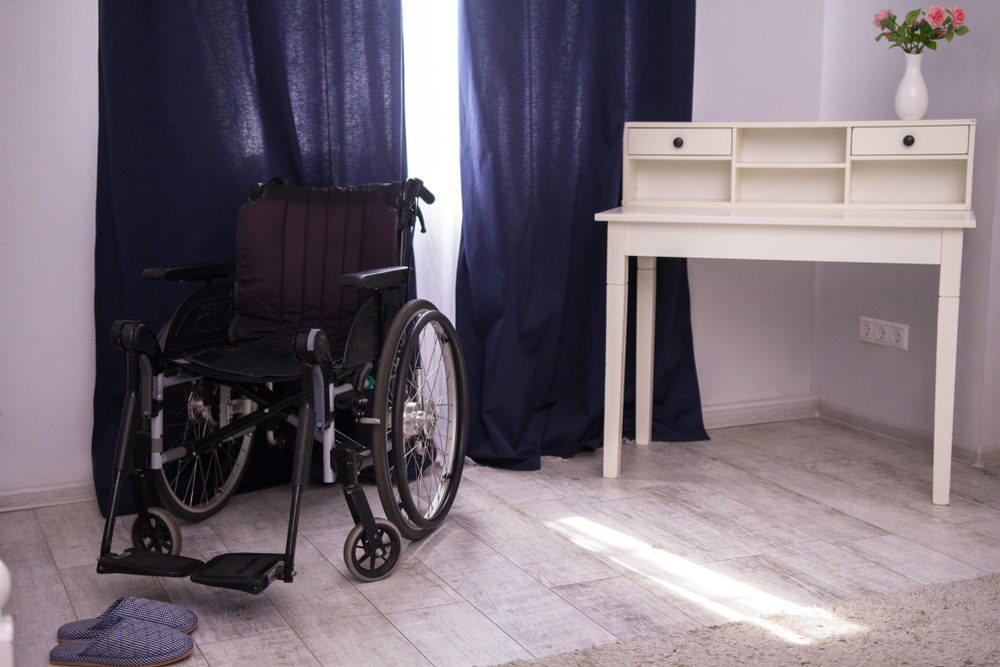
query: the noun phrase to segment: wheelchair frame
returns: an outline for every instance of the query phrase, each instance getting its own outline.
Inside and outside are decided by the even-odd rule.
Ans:
[[[257,378],[214,377],[189,371],[184,355],[224,341],[232,313],[232,286],[213,282],[233,274],[232,264],[216,263],[143,270],[143,278],[203,282],[178,307],[157,337],[142,321],[118,320],[111,329],[112,344],[126,354],[127,385],[115,451],[110,502],[97,567],[97,572],[192,578],[195,583],[259,593],[276,579],[292,583],[302,490],[308,485],[314,440],[321,442],[323,483],[340,482],[355,526],[345,541],[344,558],[350,572],[362,580],[376,580],[388,575],[400,557],[402,536],[414,541],[432,532],[446,516],[458,490],[466,448],[468,406],[464,361],[456,332],[450,322],[425,299],[405,300],[406,285],[412,270],[409,243],[417,219],[425,230],[417,198],[433,203],[433,196],[417,178],[382,189],[383,204],[395,209],[400,265],[341,275],[340,286],[356,287],[367,296],[353,319],[342,356],[334,357],[326,332],[316,327],[295,332],[291,351],[299,366],[298,386],[285,395]],[[283,553],[226,553],[205,562],[181,555],[181,533],[171,515],[146,500],[152,476],[159,496],[189,520],[204,520],[221,509],[240,484],[254,432],[266,431],[271,438],[285,422],[296,428],[286,542]],[[163,466],[188,462],[197,469],[202,457],[214,457],[220,478],[223,474],[218,454],[227,442],[236,445],[233,466],[216,489],[215,468],[204,473],[205,503],[196,505],[194,492],[180,499],[167,481]],[[165,448],[165,390],[191,383],[182,411],[205,428],[198,438]],[[111,547],[124,480],[128,480],[138,514],[132,529],[132,547],[119,555]],[[373,465],[381,503],[388,518],[374,517],[359,480],[359,472],[369,460]],[[336,429],[336,409],[349,409],[355,422],[372,427],[371,448]],[[251,201],[263,196],[270,184],[252,189]],[[206,395],[206,382],[218,385],[218,394]],[[189,485],[200,483],[197,473],[190,473]]]

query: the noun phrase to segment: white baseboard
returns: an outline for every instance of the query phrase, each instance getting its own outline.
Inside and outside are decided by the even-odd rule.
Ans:
[[[87,481],[41,487],[36,487],[6,492],[0,492],[0,512],[5,512],[37,508],[97,499],[92,480]]]
[[[702,409],[705,427],[712,429],[815,417],[819,415],[819,401],[817,395],[810,394],[801,396],[711,405],[705,405]]]

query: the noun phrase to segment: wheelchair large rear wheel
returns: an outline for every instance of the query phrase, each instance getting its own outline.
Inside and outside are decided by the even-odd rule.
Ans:
[[[416,540],[426,536],[445,518],[456,496],[461,477],[466,449],[468,407],[464,359],[454,327],[430,302],[418,299],[405,304],[394,320],[386,337],[379,363],[373,402],[375,413],[382,420],[373,437],[374,462],[380,499],[387,516],[407,539]]]
[[[193,447],[211,433],[242,415],[253,411],[254,405],[250,399],[240,395],[234,388],[197,377],[191,377],[172,384],[163,389],[163,421],[162,432],[164,463],[151,473],[163,506],[176,516],[191,521],[204,520],[220,510],[237,489],[245,471],[252,440],[252,432],[240,435],[199,451]]]

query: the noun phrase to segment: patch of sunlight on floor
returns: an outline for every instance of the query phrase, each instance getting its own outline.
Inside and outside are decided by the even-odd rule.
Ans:
[[[672,594],[696,604],[730,621],[745,621],[756,625],[787,641],[798,644],[806,644],[836,636],[864,632],[867,628],[845,620],[817,607],[807,607],[791,602],[676,555],[650,545],[614,529],[583,517],[569,517],[545,523],[549,527],[585,549],[598,553],[631,571],[646,577]]]

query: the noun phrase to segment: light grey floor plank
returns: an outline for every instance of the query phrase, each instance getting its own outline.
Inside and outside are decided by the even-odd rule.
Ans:
[[[646,493],[642,497],[602,504],[600,510],[609,517],[599,519],[596,523],[604,522],[603,529],[611,532],[612,536],[626,528],[640,540],[671,553],[700,562],[708,562],[752,555],[760,553],[759,546],[744,540],[745,535],[727,533],[722,526],[716,526],[688,507],[652,493]],[[615,548],[612,541],[608,548]]]
[[[394,568],[391,576],[381,580],[358,585],[357,589],[380,612],[387,615],[430,607],[434,608],[463,600],[463,598],[435,574],[432,567],[407,555]]]
[[[171,602],[191,610],[199,616],[199,624],[195,640],[199,643],[211,643],[284,630],[289,627],[265,595],[250,595],[240,591],[196,585],[186,578],[159,578],[160,583]],[[207,522],[187,526],[188,537],[185,541],[184,555],[205,560],[227,550]]]
[[[893,592],[929,583],[1000,571],[1000,473],[954,463],[951,506],[930,504],[930,451],[817,419],[715,430],[709,442],[624,445],[621,478],[604,479],[600,452],[564,460],[543,457],[541,471],[515,472],[468,464],[458,499],[443,527],[422,541],[405,544],[395,574],[374,584],[354,581],[343,562],[343,543],[353,524],[339,485],[311,485],[303,495],[294,583],[274,582],[261,596],[203,587],[184,579],[159,579],[94,573],[103,524],[95,501],[0,514],[0,555],[14,573],[14,593],[7,611],[14,615],[17,665],[44,664],[60,622],[96,615],[121,594],[168,600],[192,609],[201,618],[191,665],[472,665],[550,654],[629,637],[748,618],[777,609]],[[204,559],[229,551],[283,551],[290,496],[288,485],[239,495],[217,516],[199,524],[182,523],[184,554]],[[128,547],[132,516],[116,523],[115,551]],[[374,484],[363,485],[375,515],[384,515]]]
[[[816,471],[838,479],[842,479],[873,494],[892,498],[928,515],[946,521],[957,523],[989,519],[995,514],[996,508],[980,503],[971,501],[958,492],[951,495],[949,506],[936,506],[927,502],[929,476],[918,479],[907,475],[888,463],[882,462],[874,463],[852,458],[823,462],[811,467]]]
[[[788,545],[768,550],[767,554],[775,561],[809,574],[826,585],[827,590],[832,591],[835,599],[842,600],[889,593],[916,586],[917,582],[891,569],[869,559],[843,545],[828,542],[817,539],[809,542]]]
[[[289,630],[259,633],[252,636],[209,643],[199,645],[202,654],[212,667],[244,667],[248,665],[272,665],[276,667],[294,667],[320,664],[295,633]]]
[[[463,478],[467,477],[482,488],[496,496],[500,497],[508,504],[515,505],[523,501],[532,502],[567,496],[566,490],[539,471],[514,471],[471,465],[463,471]]]
[[[120,597],[128,595],[143,598],[165,601],[169,601],[158,578],[121,574],[113,574],[102,576],[95,576],[95,569],[93,565],[85,565],[77,567],[62,569],[60,575],[74,611],[76,618],[67,620],[79,620],[98,616]]]
[[[0,545],[10,546],[27,542],[38,542],[44,540],[44,536],[35,514],[35,510],[19,510],[0,513]]]
[[[47,663],[48,652],[56,643],[56,632],[60,624],[76,619],[73,610],[48,547],[44,540],[11,542],[0,541],[0,558],[11,572],[11,592],[5,611],[12,616],[14,625],[14,657],[16,665],[38,665]]]
[[[561,597],[620,639],[633,638],[648,635],[679,632],[700,627],[700,623],[677,607],[654,595],[625,576],[616,576],[609,578],[562,586],[554,589]]]
[[[356,583],[335,567],[334,563],[343,564],[338,558],[332,562],[326,554],[320,552],[311,541],[304,541],[296,552],[296,579],[290,584],[274,582],[264,594],[284,620],[322,665],[350,665],[427,664],[420,653],[359,590],[364,584]],[[344,538],[338,534],[337,543]]]
[[[928,548],[896,535],[886,536],[855,541],[846,546],[851,549],[909,578],[922,584],[942,583],[977,577],[986,572],[933,549]]]
[[[394,625],[422,654],[431,663],[437,665],[494,665],[518,659],[531,659],[531,654],[518,644],[471,604],[465,601],[445,605],[389,614],[388,618]]]
[[[34,511],[57,566],[63,568],[92,564],[95,568],[100,551],[105,520],[101,515],[96,501],[87,501],[79,503],[42,508]],[[131,545],[130,532],[134,516],[120,517],[115,525],[113,549],[119,553]]]
[[[614,576],[615,570],[546,527],[538,524],[515,508],[500,503],[488,511],[456,516],[456,522],[510,561],[549,587]]]
[[[450,525],[438,531],[442,535],[434,542],[422,541],[415,555],[428,564],[438,562],[435,572],[449,585],[522,646],[536,656],[576,649],[614,641],[614,637],[535,579],[463,528]]]

